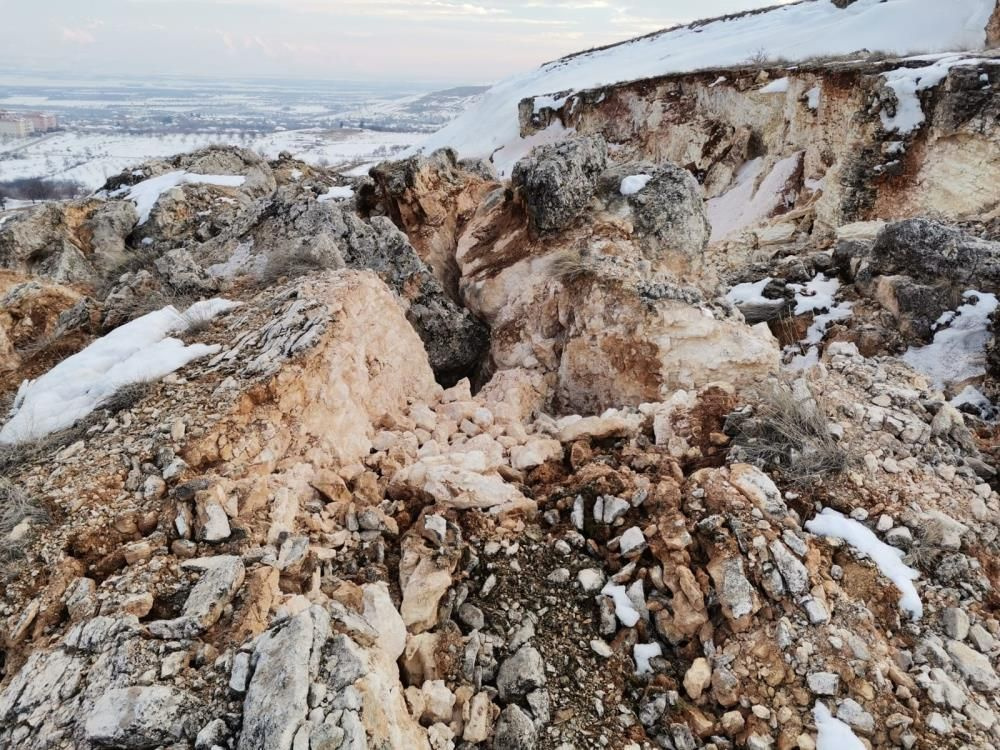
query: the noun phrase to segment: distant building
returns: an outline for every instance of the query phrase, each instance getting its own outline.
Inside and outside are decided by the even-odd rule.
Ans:
[[[43,113],[22,113],[0,110],[0,136],[26,137],[34,133],[40,133],[55,130],[58,126],[58,120],[54,115]]]
[[[34,132],[34,128],[31,122],[21,119],[0,119],[0,136],[24,137],[30,135]]]
[[[29,113],[23,117],[33,125],[35,132],[46,132],[54,130],[58,127],[58,122],[56,116],[45,113]]]

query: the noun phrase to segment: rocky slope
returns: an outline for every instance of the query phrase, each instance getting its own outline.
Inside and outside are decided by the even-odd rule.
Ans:
[[[1000,744],[996,407],[999,351],[993,331],[1000,284],[1000,229],[991,177],[999,154],[997,68],[983,50],[947,60],[913,99],[885,75],[943,61],[766,63],[651,79],[521,102],[522,135],[561,134],[518,159],[506,180],[491,165],[444,150],[382,165],[355,183],[284,156],[271,163],[238,148],[213,148],[128,170],[87,200],[0,213],[0,576],[0,747],[327,750],[345,748],[778,748],[987,748]]]

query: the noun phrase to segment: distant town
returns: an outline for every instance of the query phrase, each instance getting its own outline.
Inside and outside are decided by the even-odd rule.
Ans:
[[[58,129],[58,118],[52,114],[37,112],[16,112],[0,110],[0,137],[9,137],[22,138],[38,133],[45,133]]]

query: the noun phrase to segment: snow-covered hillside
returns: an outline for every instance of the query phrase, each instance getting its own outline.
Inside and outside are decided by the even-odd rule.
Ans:
[[[518,102],[525,97],[585,89],[618,82],[707,68],[737,65],[753,59],[803,60],[813,56],[844,55],[863,50],[898,55],[977,49],[985,45],[985,30],[996,0],[860,0],[840,10],[829,0],[806,1],[758,13],[677,28],[619,45],[557,60],[528,73],[516,75],[497,84],[465,113],[428,139],[421,148],[428,151],[449,145],[465,157],[493,157],[498,168],[504,175],[531,144],[519,139]]]

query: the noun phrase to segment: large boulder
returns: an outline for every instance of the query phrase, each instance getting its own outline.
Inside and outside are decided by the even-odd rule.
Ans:
[[[879,234],[870,253],[866,272],[868,277],[898,274],[905,274],[925,284],[949,283],[967,289],[989,292],[1000,291],[1000,242],[993,242],[970,236],[957,227],[934,220],[920,218],[904,220],[887,225]]]
[[[594,196],[598,177],[604,172],[607,162],[607,147],[603,138],[591,136],[571,139],[555,144],[538,147],[516,164],[512,177],[512,186],[521,192],[536,229],[543,233],[565,229],[576,219]]]
[[[686,261],[700,257],[710,238],[711,228],[706,213],[701,186],[688,170],[671,163],[656,165],[641,163],[618,166],[607,171],[600,181],[600,193],[609,205],[614,206],[620,201],[627,204],[627,211],[645,256],[653,263],[679,270],[679,261]]]

